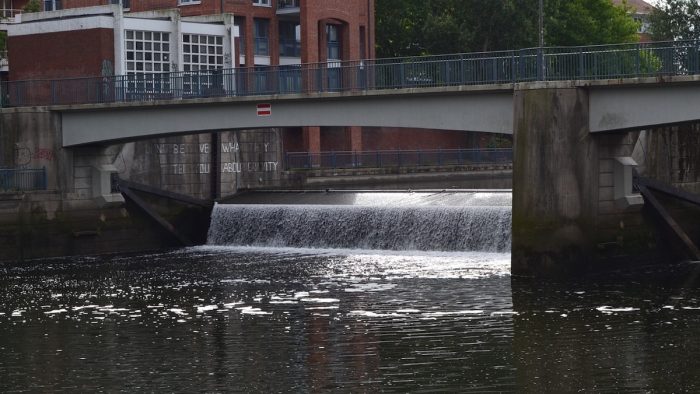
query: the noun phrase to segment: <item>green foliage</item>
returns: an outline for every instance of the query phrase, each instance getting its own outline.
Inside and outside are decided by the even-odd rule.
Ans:
[[[390,57],[448,53],[503,50],[538,46],[538,0],[376,0],[377,57]],[[614,6],[610,0],[545,0],[546,45],[551,46],[606,44],[636,41],[637,24],[628,14],[626,8]]]
[[[7,32],[5,31],[0,31],[0,51],[5,51],[7,48]]]
[[[613,6],[610,0],[547,0],[546,21],[546,43],[550,46],[572,46],[636,42],[638,25],[630,15],[625,7]]]
[[[30,0],[23,8],[23,12],[27,13],[40,12],[42,9],[42,5],[40,1],[41,0]]]
[[[666,0],[665,3],[659,4],[657,8],[652,12],[650,19],[652,36],[654,40],[695,40],[700,39],[700,3],[696,0]]]

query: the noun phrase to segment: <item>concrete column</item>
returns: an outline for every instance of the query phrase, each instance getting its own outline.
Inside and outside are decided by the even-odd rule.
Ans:
[[[362,146],[362,127],[353,126],[349,127],[345,127],[346,149],[353,152],[362,151],[363,147]]]
[[[321,128],[319,127],[303,127],[303,145],[305,150],[310,153],[319,153],[321,150],[321,140],[320,136]]]
[[[569,274],[574,271],[583,270],[594,260],[595,236],[595,224],[598,200],[598,157],[597,146],[589,131],[588,119],[589,103],[587,90],[573,88],[516,90],[514,97],[514,136],[515,154],[513,174],[513,208],[512,273],[516,275],[554,276]]]

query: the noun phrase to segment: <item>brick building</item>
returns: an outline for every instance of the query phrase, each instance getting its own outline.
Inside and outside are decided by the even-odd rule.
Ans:
[[[5,18],[2,25],[8,32],[9,81],[141,74],[248,67],[263,71],[268,67],[293,67],[300,64],[374,58],[374,0],[42,0],[43,13],[20,13],[29,0],[0,0]],[[412,130],[399,133],[395,130],[353,127],[291,128],[282,131],[285,151],[328,151],[388,149],[438,149],[461,148],[474,144],[475,138],[451,132]]]

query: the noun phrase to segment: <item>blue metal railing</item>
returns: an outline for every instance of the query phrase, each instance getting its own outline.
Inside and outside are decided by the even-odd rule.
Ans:
[[[343,169],[366,168],[387,168],[396,167],[400,168],[419,167],[442,166],[484,165],[495,164],[511,164],[513,160],[513,149],[439,149],[437,150],[399,150],[322,152],[316,153],[303,152],[285,153],[285,166],[286,170],[305,169]]]
[[[46,168],[36,169],[8,169],[0,168],[0,191],[22,191],[45,190],[47,189],[47,177]]]
[[[339,61],[291,66],[277,66],[153,74],[137,74],[106,77],[48,80],[8,81],[0,85],[2,106],[18,106],[145,101],[219,96],[224,97],[276,94],[347,91],[494,84],[536,81],[583,80],[689,75],[700,74],[700,41],[663,42],[577,47],[537,48],[507,51],[353,61]],[[256,41],[256,47],[263,42]]]

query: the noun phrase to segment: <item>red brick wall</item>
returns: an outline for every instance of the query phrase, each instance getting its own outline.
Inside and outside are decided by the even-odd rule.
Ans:
[[[30,1],[28,0],[14,0],[12,4],[13,9],[18,10],[19,10],[23,9],[25,5]]]
[[[326,23],[338,23],[344,26],[342,33],[344,46],[343,51],[344,60],[356,60],[360,58],[360,26],[364,26],[367,30],[366,38],[367,42],[366,47],[369,51],[369,57],[374,57],[374,0],[305,0],[305,6],[301,9],[302,59],[302,63],[312,63],[326,60],[326,54],[325,45],[318,45],[324,41]]]
[[[62,32],[8,37],[8,44],[9,58],[11,59],[10,80],[45,79],[97,76],[101,75],[103,60],[110,60],[114,65],[114,42],[113,29],[92,29],[79,31]]]

